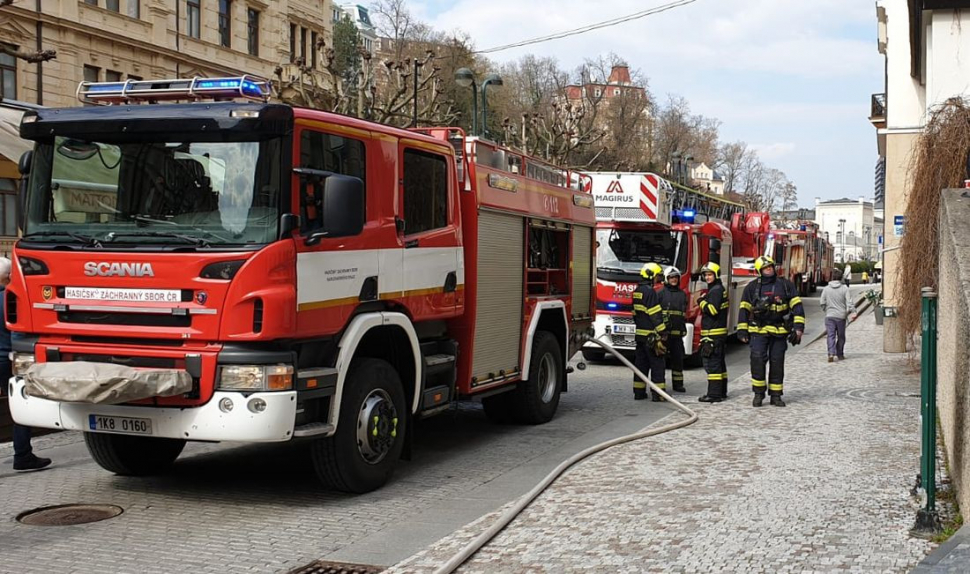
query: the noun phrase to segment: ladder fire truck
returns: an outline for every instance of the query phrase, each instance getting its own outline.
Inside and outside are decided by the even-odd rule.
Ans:
[[[824,286],[829,280],[833,263],[831,256],[832,251],[825,240],[819,236],[819,229],[816,223],[809,221],[794,221],[782,225],[772,231],[770,235],[775,254],[776,261],[781,261],[779,267],[780,273],[794,284],[802,296],[814,293],[819,285]]]
[[[23,238],[16,244],[14,273],[6,297],[6,322],[16,337],[11,407],[16,421],[29,426],[83,431],[90,454],[104,469],[127,476],[162,472],[176,460],[187,441],[279,442],[309,437],[315,471],[326,484],[350,492],[371,491],[387,482],[398,459],[409,452],[413,420],[441,412],[458,399],[482,398],[488,417],[538,425],[552,419],[567,383],[566,363],[593,324],[593,201],[580,176],[451,128],[412,132],[324,112],[269,103],[268,82],[249,77],[81,84],[78,94],[87,107],[29,112],[20,131],[37,146],[20,160],[26,178]]]
[[[720,264],[723,283],[728,291],[731,302],[729,332],[735,331],[741,291],[751,277],[736,277],[732,272],[733,240],[729,222],[735,214],[743,214],[743,206],[719,197],[676,185],[653,173],[589,172],[596,209],[597,276],[595,336],[622,350],[631,351],[635,349],[631,294],[640,280],[640,270],[646,262],[656,262],[666,269],[673,266],[681,271],[681,287],[688,294],[687,329],[683,342],[688,356],[699,349],[701,314],[696,300],[707,288],[697,273],[705,263],[712,261]],[[603,359],[603,351],[592,342],[583,347],[584,358],[593,361]]]

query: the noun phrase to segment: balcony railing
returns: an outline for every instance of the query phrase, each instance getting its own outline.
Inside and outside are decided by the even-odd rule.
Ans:
[[[870,120],[874,122],[879,121],[885,121],[886,115],[886,93],[880,93],[878,94],[873,94],[871,98],[871,107]]]

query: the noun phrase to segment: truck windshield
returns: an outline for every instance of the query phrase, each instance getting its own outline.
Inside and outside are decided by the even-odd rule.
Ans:
[[[672,265],[685,272],[687,248],[682,245],[684,234],[678,231],[656,230],[643,231],[632,230],[598,229],[597,234],[597,274],[600,279],[614,281],[639,281],[640,271],[645,263],[654,262],[666,267]]]
[[[277,235],[282,174],[281,139],[273,136],[259,141],[112,141],[106,137],[97,141],[59,136],[37,146],[29,179],[24,238],[35,243],[85,243],[89,246],[107,248],[111,245],[193,245],[200,247],[256,245],[270,243]]]

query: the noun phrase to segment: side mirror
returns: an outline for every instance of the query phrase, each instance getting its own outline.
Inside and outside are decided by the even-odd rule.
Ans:
[[[21,156],[19,160],[18,166],[18,170],[21,175],[25,176],[29,175],[31,168],[32,164],[33,152],[32,150],[26,150]]]
[[[355,177],[333,174],[325,178],[322,202],[322,225],[320,229],[310,234],[306,239],[306,245],[314,245],[324,238],[331,238],[351,236],[359,234],[363,228],[365,216],[364,194],[364,185],[361,179]]]
[[[299,216],[291,213],[285,213],[280,217],[279,232],[279,239],[284,239],[290,237],[293,231],[299,229],[301,222]]]
[[[715,253],[719,252],[721,248],[721,241],[717,239],[710,239],[709,244],[709,248],[710,252]]]

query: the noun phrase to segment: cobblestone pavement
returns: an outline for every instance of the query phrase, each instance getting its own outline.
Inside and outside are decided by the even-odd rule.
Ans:
[[[612,449],[586,461],[560,479],[513,523],[458,571],[466,573],[571,572],[909,572],[935,545],[908,535],[918,507],[908,494],[919,465],[919,377],[900,356],[882,354],[882,333],[869,312],[849,328],[846,361],[828,364],[823,339],[788,357],[786,379],[786,408],[752,408],[745,378],[733,383],[729,402],[700,408],[700,420],[690,427]],[[393,573],[429,573],[485,528],[497,514],[493,512],[389,570]]]

